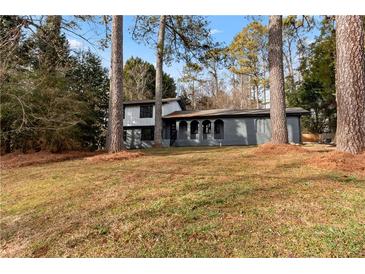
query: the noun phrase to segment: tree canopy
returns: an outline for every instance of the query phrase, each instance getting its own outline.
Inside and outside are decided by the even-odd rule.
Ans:
[[[152,63],[147,62],[138,57],[130,57],[126,62],[124,66],[124,90],[125,100],[132,100],[153,99],[155,92],[155,80],[156,70]],[[176,85],[174,80],[171,76],[166,73],[163,73],[163,98],[172,98],[176,97]]]
[[[199,59],[205,54],[206,50],[213,48],[218,43],[214,43],[211,37],[211,31],[207,19],[203,16],[172,16],[166,16],[166,30],[164,48],[164,63],[171,63],[173,60],[189,62]],[[157,34],[159,27],[159,16],[136,16],[134,25],[130,30],[133,39],[141,43],[143,43],[156,49],[157,44]]]
[[[254,99],[256,102],[256,107],[259,108],[261,102],[265,100],[262,95],[266,92],[268,82],[267,78],[268,66],[268,31],[266,26],[257,21],[253,21],[244,28],[240,33],[236,35],[232,42],[227,49],[231,62],[230,71],[237,75],[243,75],[248,76],[251,87],[254,93]]]
[[[335,132],[336,124],[336,100],[335,77],[335,56],[336,52],[335,35],[332,24],[331,26],[325,18],[321,24],[320,34],[313,43],[311,43],[303,56],[299,67],[299,71],[302,76],[302,80],[296,82],[296,90],[287,93],[287,99],[290,106],[299,106],[312,111],[312,115],[308,117],[303,117],[303,126],[309,131],[314,133]]]
[[[102,67],[101,59],[91,52],[80,52],[76,54],[71,53],[68,43],[60,29],[60,18],[56,16],[49,16],[44,24],[27,35],[20,26],[19,18],[15,16],[0,16],[0,24],[7,28],[6,32],[1,32],[1,43],[6,46],[6,50],[1,50],[1,140],[3,153],[19,149],[24,151],[44,149],[54,151],[69,149],[95,149],[103,147],[105,140],[105,118],[107,110],[107,96],[109,88],[108,72]],[[7,54],[10,49],[12,54]]]

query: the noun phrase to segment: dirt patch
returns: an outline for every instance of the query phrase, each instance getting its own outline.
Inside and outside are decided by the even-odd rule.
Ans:
[[[345,153],[336,151],[326,153],[325,155],[322,154],[308,160],[307,161],[308,164],[314,166],[326,169],[347,171],[354,172],[358,173],[365,176],[365,152],[357,155],[353,155],[349,153]]]
[[[3,155],[1,155],[0,160],[0,169],[6,169],[33,165],[49,163],[54,162],[59,162],[74,159],[78,159],[97,154],[96,152],[77,151],[73,151],[62,153],[53,153],[46,151],[39,152],[27,153],[26,154],[19,152],[15,152]]]
[[[114,153],[105,153],[89,157],[88,157],[85,159],[92,162],[109,161],[126,160],[136,158],[144,155],[143,153],[139,152],[134,152],[124,151],[120,151],[122,152]]]
[[[266,144],[261,145],[256,149],[255,154],[258,155],[281,155],[289,153],[306,153],[310,152],[306,149],[298,145],[284,144],[274,144],[268,143]]]

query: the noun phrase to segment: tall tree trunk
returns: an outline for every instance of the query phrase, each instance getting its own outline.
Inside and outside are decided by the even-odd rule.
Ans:
[[[266,85],[267,87],[266,80],[266,74],[267,68],[266,64],[267,64],[264,60],[263,62],[263,85],[262,83],[263,89],[263,98],[262,103],[264,110],[266,107]]]
[[[245,91],[244,89],[243,76],[244,75],[240,74],[240,82],[241,98],[241,103],[240,108],[244,108],[243,107],[247,108],[247,105],[246,100],[247,102]],[[242,101],[242,97],[244,101],[243,103]]]
[[[292,56],[291,44],[291,40],[289,38],[287,41],[287,46],[288,50],[287,54],[283,53],[284,57],[286,61],[288,76],[287,74],[289,81],[289,91],[292,92],[294,91],[294,84],[295,86],[294,77],[294,72]]]
[[[108,139],[107,144],[108,152],[112,153],[120,151],[124,149],[123,138],[123,16],[113,16],[112,23],[112,32],[111,41],[112,45],[111,50],[111,71],[110,88],[109,109],[108,132]]]
[[[275,144],[283,144],[288,143],[288,137],[286,117],[285,95],[284,90],[283,56],[282,35],[282,16],[270,16],[269,23],[269,55],[270,87],[270,113],[272,136],[271,142]]]
[[[354,154],[360,153],[365,147],[365,70],[364,39],[364,26],[362,16],[336,16],[336,82],[337,104],[337,129],[336,134],[337,150]]]
[[[163,65],[164,43],[165,34],[166,20],[166,16],[161,14],[160,19],[160,25],[158,35],[157,48],[156,71],[156,78],[155,101],[155,120],[154,141],[154,145],[159,148],[162,144],[162,95],[163,85],[162,81],[163,77]]]
[[[196,101],[195,96],[196,98],[195,91],[195,82],[193,79],[192,84],[192,106],[193,110],[196,110]]]
[[[213,74],[215,89],[215,96],[218,96],[219,94],[219,85],[218,74],[215,64],[213,70]]]

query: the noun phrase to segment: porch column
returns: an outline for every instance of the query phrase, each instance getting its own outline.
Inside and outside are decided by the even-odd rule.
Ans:
[[[214,135],[215,123],[214,125],[215,120],[210,120],[211,126],[211,130],[210,135],[208,139],[213,140],[214,140]]]
[[[176,121],[176,138],[178,141],[179,137],[179,127],[180,121]]]
[[[190,124],[191,126],[191,121],[186,121],[187,123],[187,140],[190,140],[191,133],[190,135],[191,130],[190,132],[191,129]]]
[[[198,120],[198,137],[199,143],[201,143],[203,139],[203,124],[201,120]]]

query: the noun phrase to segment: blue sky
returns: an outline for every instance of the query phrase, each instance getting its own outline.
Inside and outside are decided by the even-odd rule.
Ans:
[[[213,37],[217,42],[222,42],[228,45],[233,40],[234,36],[244,28],[249,23],[249,18],[242,16],[208,16],[208,20],[212,31]],[[124,16],[124,61],[125,61],[132,56],[139,57],[155,65],[155,50],[142,44],[139,44],[133,40],[129,32],[129,28],[133,25],[134,17],[132,16]],[[89,44],[78,37],[68,34],[68,38],[72,48],[75,49],[86,48],[90,47],[94,51],[102,58],[103,64],[105,67],[109,68],[110,64],[110,48],[103,50],[101,50],[96,47],[91,47]],[[95,41],[104,37],[105,31],[102,26],[83,24],[82,27],[81,32],[92,41]],[[181,63],[174,63],[170,66],[164,66],[164,71],[168,73],[176,79],[178,79],[182,70],[183,64]],[[267,23],[267,19],[264,17],[264,23]]]
[[[262,20],[262,24],[268,24],[268,17],[266,16],[230,16],[217,15],[219,16],[207,16],[214,40],[229,45],[233,39],[253,18]],[[75,50],[91,48],[97,55],[101,57],[104,66],[109,69],[110,65],[110,48],[102,50],[95,46],[97,41],[105,37],[105,27],[100,24],[86,23],[82,23],[81,28],[78,32],[91,41],[95,45],[91,45],[80,38],[70,33],[65,33],[70,43],[71,48]],[[155,50],[143,44],[139,44],[132,39],[129,29],[134,24],[134,16],[124,16],[124,62],[132,56],[141,58],[155,65]],[[164,65],[164,71],[169,74],[177,80],[180,78],[183,66],[183,63],[174,63],[169,66]],[[314,28],[307,36],[309,42],[314,40],[314,39],[319,33],[317,28]]]

